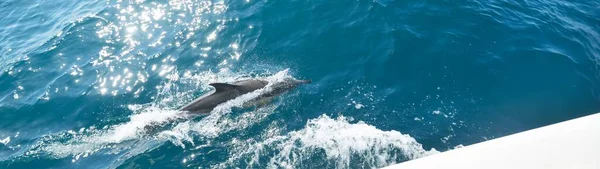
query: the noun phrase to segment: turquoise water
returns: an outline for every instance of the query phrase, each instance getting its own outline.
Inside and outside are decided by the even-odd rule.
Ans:
[[[73,0],[41,1],[2,0],[0,4],[0,156],[0,168],[335,168],[372,168],[385,166],[530,129],[591,114],[600,111],[600,2],[547,0],[519,1],[490,0],[444,1],[398,1],[386,0],[364,1],[283,1],[115,0],[77,1]],[[176,109],[210,90],[209,83],[234,81],[255,77],[276,81],[286,77],[312,79],[313,83],[282,95],[266,106],[256,108],[240,106],[249,98],[241,98],[225,103],[208,116],[168,124],[163,131],[149,134],[142,132],[145,125],[180,117]]]

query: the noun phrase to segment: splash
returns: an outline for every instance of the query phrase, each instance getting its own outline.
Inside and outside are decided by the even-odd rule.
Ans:
[[[134,114],[130,116],[130,121],[120,124],[105,127],[98,129],[93,126],[86,128],[82,128],[78,131],[71,130],[56,134],[43,137],[32,150],[28,151],[25,155],[33,155],[43,153],[47,153],[57,158],[63,158],[69,156],[74,156],[74,160],[78,160],[81,156],[86,157],[97,152],[103,151],[108,154],[116,154],[123,150],[127,150],[131,146],[143,138],[147,137],[144,127],[153,124],[169,122],[184,117],[180,112],[172,110],[165,110],[154,107],[148,107],[138,114]]]
[[[422,145],[413,138],[408,135],[395,131],[383,131],[376,128],[363,122],[351,123],[343,116],[336,119],[331,118],[326,115],[322,115],[315,119],[309,120],[303,129],[291,132],[285,135],[275,136],[248,146],[244,146],[249,142],[244,142],[234,145],[235,149],[243,153],[233,154],[231,158],[225,163],[219,165],[220,168],[227,168],[238,165],[245,161],[249,161],[248,165],[252,167],[261,168],[286,168],[319,167],[312,164],[315,160],[323,157],[328,161],[325,165],[328,167],[335,166],[335,168],[354,168],[360,166],[352,166],[358,162],[361,167],[374,168],[390,165],[402,160],[410,160],[437,153],[439,152],[435,149],[427,150],[423,149]],[[277,151],[271,156],[264,156],[270,151]],[[262,160],[267,162],[261,164]]]
[[[9,136],[5,138],[0,140],[0,144],[2,144],[6,145],[10,142],[11,138],[10,136]]]

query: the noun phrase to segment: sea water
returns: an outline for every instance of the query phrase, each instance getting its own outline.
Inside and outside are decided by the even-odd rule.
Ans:
[[[406,161],[499,137],[590,114],[600,111],[600,2],[548,0],[517,1],[495,0],[438,1],[390,0],[279,0],[275,1],[247,0],[232,1],[212,0],[63,0],[51,1],[1,0],[0,5],[0,168],[376,168]],[[265,91],[260,90],[224,103],[207,116],[188,118],[176,109],[213,89],[208,84],[217,82],[226,83],[250,78],[264,78],[273,83],[285,78],[310,79],[314,81],[282,95],[264,106],[247,108],[241,105]],[[145,126],[166,123],[162,130],[150,133],[144,131]]]

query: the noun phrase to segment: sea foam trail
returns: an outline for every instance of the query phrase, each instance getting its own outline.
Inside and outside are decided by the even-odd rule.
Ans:
[[[271,90],[269,85],[262,89],[246,94],[217,106],[211,114],[197,122],[189,121],[182,122],[171,129],[161,132],[157,135],[147,135],[145,127],[151,125],[168,123],[177,120],[186,119],[187,115],[179,111],[174,107],[165,107],[165,102],[186,102],[194,98],[190,98],[178,97],[183,93],[189,94],[194,91],[171,91],[173,84],[170,82],[165,84],[157,97],[158,102],[140,105],[129,105],[128,108],[135,113],[129,116],[129,121],[121,124],[109,125],[99,128],[93,126],[86,128],[82,128],[76,131],[72,130],[43,136],[30,150],[23,154],[27,156],[31,156],[44,153],[49,154],[56,158],[64,158],[72,155],[75,161],[81,157],[85,157],[98,152],[102,152],[108,154],[116,154],[128,150],[140,141],[152,141],[159,142],[170,141],[177,145],[184,147],[183,142],[194,143],[190,133],[194,133],[204,137],[214,137],[223,132],[238,128],[242,125],[248,126],[255,122],[251,121],[245,123],[235,124],[230,123],[231,119],[223,117],[234,107],[240,107],[246,102],[255,98],[262,93]],[[205,89],[209,83],[218,82],[230,82],[247,79],[252,77],[238,75],[225,69],[215,73],[210,71],[199,74],[196,76],[191,76],[180,80],[198,83],[203,82],[200,84],[191,84]],[[262,78],[270,82],[270,84],[280,82],[287,78],[292,78],[286,69],[273,75]],[[268,106],[257,110],[251,114],[268,113],[264,110],[271,110],[276,107]],[[258,120],[259,118],[249,118]]]

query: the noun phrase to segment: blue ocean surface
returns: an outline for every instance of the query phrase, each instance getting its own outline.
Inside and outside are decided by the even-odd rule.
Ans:
[[[387,166],[558,122],[600,112],[600,1],[594,0],[467,0],[463,1],[367,0],[242,0],[234,1],[212,0],[38,0],[1,0],[0,5],[0,168],[355,168],[374,168]],[[264,78],[272,83],[285,78],[310,79],[314,82],[279,96],[264,106],[254,107],[243,106],[252,96],[231,100],[219,106],[208,116],[162,123],[182,116],[177,109],[213,89],[208,83],[231,82],[250,78]],[[152,124],[164,124],[159,131],[148,133],[143,128]]]

